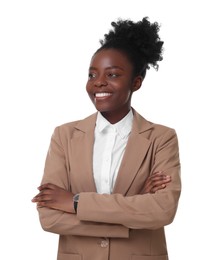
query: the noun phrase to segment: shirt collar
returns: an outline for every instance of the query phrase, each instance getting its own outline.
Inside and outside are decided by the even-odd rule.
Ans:
[[[132,108],[127,115],[125,117],[115,124],[112,124],[104,118],[100,112],[97,113],[96,126],[97,130],[100,132],[102,132],[106,127],[116,129],[117,133],[123,138],[127,137],[130,133],[131,131],[133,119],[133,115]]]

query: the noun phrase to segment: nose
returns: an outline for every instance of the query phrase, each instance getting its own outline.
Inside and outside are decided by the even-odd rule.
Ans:
[[[102,77],[98,77],[94,83],[95,86],[98,87],[102,87],[107,86],[107,82],[105,78],[106,77],[100,76]]]

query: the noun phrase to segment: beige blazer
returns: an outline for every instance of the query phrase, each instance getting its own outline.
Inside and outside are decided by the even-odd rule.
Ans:
[[[67,123],[56,128],[52,137],[46,161],[42,183],[51,182],[75,193],[80,193],[77,215],[46,208],[38,208],[40,220],[43,229],[60,235],[58,253],[58,260],[168,260],[164,227],[172,222],[176,213],[181,188],[180,175],[180,167],[177,136],[173,129],[147,121],[133,109],[134,116],[133,125],[115,185],[113,194],[97,194],[93,176],[92,158],[96,117],[96,113],[83,120]],[[172,181],[165,189],[152,194],[140,194],[142,188],[147,177],[151,174],[161,170],[172,176]]]

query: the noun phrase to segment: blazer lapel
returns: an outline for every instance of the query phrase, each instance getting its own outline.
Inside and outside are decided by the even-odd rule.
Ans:
[[[94,131],[96,119],[96,113],[81,121],[79,121],[75,127],[72,140],[72,158],[76,158],[73,163],[73,177],[72,175],[73,182],[73,186],[78,192],[85,191],[92,192],[96,192],[95,181],[94,183],[92,161],[93,155]]]
[[[133,123],[133,127],[127,144],[125,153],[123,158],[121,164],[115,184],[114,188],[113,193],[119,193],[124,195],[126,194],[134,179],[150,146],[150,141],[142,135],[144,132],[149,130],[152,126],[152,124],[139,115],[135,110],[133,110],[134,116]]]

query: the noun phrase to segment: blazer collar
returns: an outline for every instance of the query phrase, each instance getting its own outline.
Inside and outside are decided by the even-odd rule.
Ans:
[[[97,113],[97,112],[93,114],[82,120],[78,121],[76,125],[75,124],[75,128],[85,133],[87,133],[91,131],[94,131],[96,123]]]
[[[133,107],[132,109],[134,118],[133,119],[133,123],[132,132],[136,134],[138,133],[140,134],[148,130],[152,127],[153,124],[140,115]],[[97,112],[89,116],[83,120],[78,121],[75,127],[77,129],[83,132],[87,132],[94,131],[96,123],[97,116]]]
[[[137,112],[133,108],[133,115],[134,115],[132,128],[126,148],[126,150],[122,160],[114,188],[113,193],[119,193],[125,195],[128,191],[137,173],[148,150],[150,145],[150,141],[144,137],[144,133],[148,131],[152,128],[153,124],[145,119]],[[94,140],[94,132],[97,116],[96,112],[85,119],[78,121],[75,127],[80,134],[75,134],[74,138],[74,146],[79,147],[79,155],[80,160],[86,164],[82,166],[85,168],[82,175],[83,176],[79,175],[79,180],[82,186],[81,191],[91,191],[96,192],[96,189],[93,176],[92,160],[92,156]],[[80,130],[82,133],[81,135]]]

